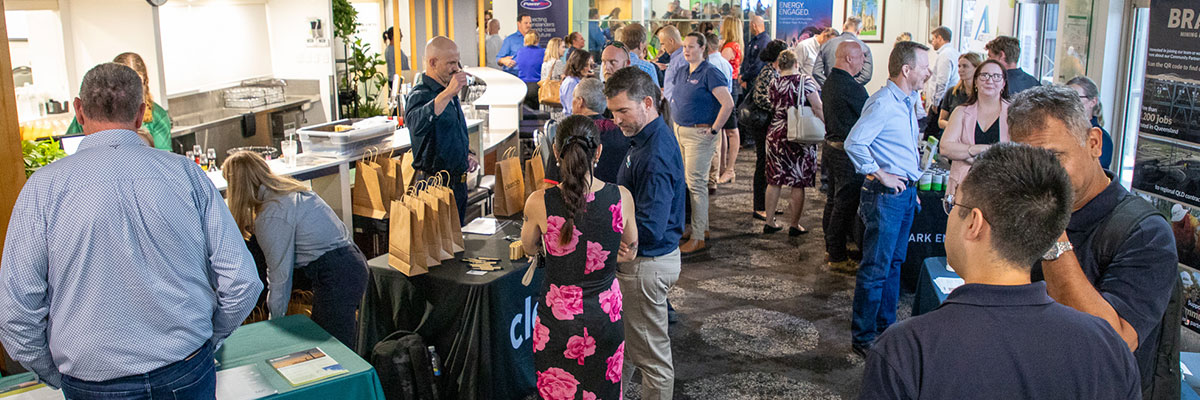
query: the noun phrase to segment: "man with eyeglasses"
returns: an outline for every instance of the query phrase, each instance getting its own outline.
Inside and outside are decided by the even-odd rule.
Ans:
[[[429,41],[425,49],[425,70],[417,79],[405,102],[405,118],[411,137],[413,156],[413,167],[421,176],[431,176],[443,170],[448,171],[451,176],[450,187],[454,192],[461,220],[465,214],[466,200],[466,173],[468,169],[468,136],[466,122],[458,94],[467,83],[467,74],[462,71],[458,47],[455,42],[443,36],[438,36]]]
[[[1058,303],[1049,296],[1046,282],[1030,282],[1030,268],[1052,245],[1068,224],[1072,202],[1071,180],[1052,151],[1014,144],[1000,144],[981,154],[962,185],[942,202],[948,217],[945,239],[947,260],[966,283],[953,290],[942,305],[934,311],[899,323],[888,329],[868,352],[860,399],[971,398],[1010,399],[1025,398],[1066,399],[1141,399],[1137,365],[1122,339],[1103,320]]]

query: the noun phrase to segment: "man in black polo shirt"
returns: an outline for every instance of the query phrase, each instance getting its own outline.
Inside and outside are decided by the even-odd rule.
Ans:
[[[1129,192],[1109,176],[1098,161],[1102,151],[1103,133],[1099,128],[1092,128],[1076,92],[1065,86],[1043,86],[1026,90],[1013,98],[1008,115],[1011,140],[1054,151],[1070,176],[1074,194],[1071,220],[1065,231],[1060,233],[1056,250],[1046,255],[1045,260],[1033,268],[1032,278],[1036,281],[1044,278],[1050,295],[1058,302],[1107,321],[1125,342],[1138,362],[1144,399],[1179,398],[1178,338],[1180,318],[1178,302],[1169,302],[1178,290],[1177,255],[1170,225],[1149,204]]]
[[[865,103],[869,96],[867,91],[854,77],[864,66],[864,53],[859,42],[848,40],[843,42],[836,48],[836,61],[821,91],[826,127],[826,136],[822,151],[822,165],[829,177],[828,199],[822,219],[828,266],[832,270],[845,273],[855,273],[858,264],[848,257],[847,238],[851,236],[861,238],[862,224],[858,222],[857,212],[864,175],[857,174],[844,148],[844,141],[861,115]],[[860,247],[862,241],[856,240]]]
[[[465,175],[468,169],[468,134],[465,120],[458,94],[467,83],[466,74],[461,69],[459,50],[456,43],[445,37],[439,36],[429,40],[425,50],[425,71],[419,76],[406,100],[405,121],[409,129],[414,158],[413,168],[421,173],[420,180],[444,170],[450,173],[451,181],[448,185],[454,193],[461,221],[465,215],[466,199]]]
[[[868,352],[860,399],[1139,399],[1141,394],[1136,363],[1122,340],[1105,321],[1055,302],[1047,293],[1046,282],[1030,283],[1030,266],[1052,247],[1070,218],[1072,193],[1070,179],[1051,151],[1015,144],[999,144],[978,157],[965,181],[942,202],[948,216],[945,241],[948,262],[966,283],[953,291],[938,309],[889,327]]]

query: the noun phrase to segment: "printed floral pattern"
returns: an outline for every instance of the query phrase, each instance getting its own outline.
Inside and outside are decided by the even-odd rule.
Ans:
[[[586,262],[584,272],[585,275],[603,269],[608,258],[611,252],[603,250],[603,246],[599,243],[587,241],[587,247]]]
[[[620,290],[619,281],[614,279],[609,290],[602,292],[599,297],[601,308],[609,317],[611,322],[616,322],[621,319],[623,304],[623,298]]]
[[[564,356],[569,359],[576,359],[579,365],[584,365],[584,359],[589,356],[594,354],[596,349],[596,339],[588,335],[588,329],[584,327],[583,336],[572,336],[568,339],[567,348],[564,352]]]
[[[573,320],[574,316],[582,313],[582,290],[579,286],[569,285],[559,286],[551,284],[546,296],[546,301],[556,319],[564,321],[567,320]]]
[[[538,394],[545,399],[617,400],[621,398],[621,376],[623,360],[624,326],[622,319],[622,297],[619,284],[615,278],[617,270],[616,256],[625,222],[622,218],[621,191],[616,185],[606,184],[604,189],[584,195],[587,205],[574,215],[575,230],[564,229],[567,208],[559,188],[548,189],[545,193],[547,228],[542,238],[549,254],[545,259],[545,277],[535,320],[529,335],[536,369]]]
[[[565,222],[565,218],[558,216],[548,216],[547,221],[547,231],[544,236],[544,241],[548,254],[555,256],[565,256],[575,251],[577,247],[579,239],[582,233],[577,226],[573,227],[573,233],[570,240],[566,244],[562,244],[561,237],[561,231]]]
[[[610,206],[609,209],[612,214],[612,227],[613,231],[619,233],[623,233],[624,229],[624,223],[622,211],[622,204],[619,200],[616,204]]]
[[[624,350],[625,344],[623,341],[614,354],[606,360],[607,364],[606,377],[610,382],[615,383],[621,382],[622,374],[622,368],[624,356]]]
[[[549,340],[549,328],[542,324],[541,320],[541,316],[537,316],[535,320],[535,324],[532,337],[533,345],[533,351],[536,352],[544,350],[546,344]]]
[[[577,379],[570,373],[560,368],[550,368],[544,372],[537,372],[537,390],[542,398],[548,400],[574,400],[579,383]]]

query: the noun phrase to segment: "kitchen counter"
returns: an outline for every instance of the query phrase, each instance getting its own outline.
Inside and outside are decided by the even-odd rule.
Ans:
[[[297,155],[296,167],[287,166],[282,159],[269,160],[268,164],[272,172],[278,175],[291,177],[301,181],[310,181],[312,189],[333,209],[340,214],[347,228],[353,230],[353,218],[350,194],[351,182],[351,169],[354,163],[364,158],[364,155],[337,158],[323,157],[302,153]],[[392,136],[386,139],[377,148],[380,153],[398,156],[411,147],[411,139],[407,128],[401,128],[396,130]],[[510,130],[491,130],[482,134],[481,138],[483,143],[485,155],[494,151],[497,146],[510,140],[516,135],[516,129]],[[206,174],[217,189],[223,192],[227,187],[227,183],[220,171],[211,171]],[[481,126],[482,120],[467,119],[468,130]]]
[[[184,136],[209,127],[236,120],[247,114],[254,114],[273,111],[294,106],[317,102],[319,98],[315,96],[286,96],[284,102],[271,104],[253,108],[221,108],[175,116],[171,118],[173,126],[171,133],[172,137]]]

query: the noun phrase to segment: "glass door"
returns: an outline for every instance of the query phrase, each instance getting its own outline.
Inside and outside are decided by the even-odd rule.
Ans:
[[[1044,84],[1051,83],[1053,78],[1055,54],[1057,39],[1059,6],[1056,0],[1023,0],[1019,5],[1016,18],[1017,24],[1016,30],[1021,49],[1018,66],[1025,71],[1035,76]]]
[[[1148,7],[1138,7],[1133,9],[1133,16],[1125,42],[1129,44],[1129,68],[1126,72],[1124,94],[1114,97],[1125,101],[1113,113],[1114,117],[1121,118],[1122,123],[1112,125],[1113,130],[1114,146],[1117,151],[1115,159],[1118,164],[1115,169],[1119,179],[1126,188],[1131,187],[1139,126],[1145,76],[1146,58],[1149,37],[1148,26],[1150,13]]]

